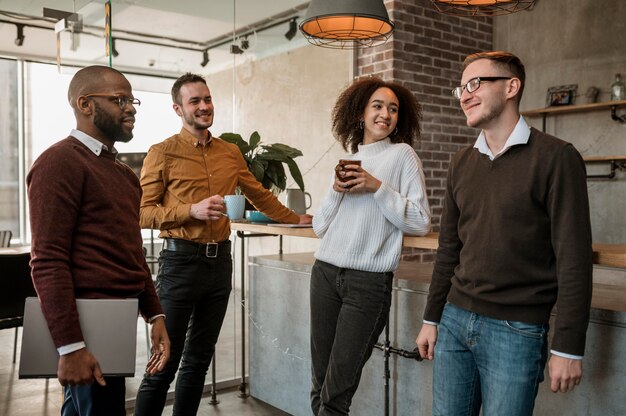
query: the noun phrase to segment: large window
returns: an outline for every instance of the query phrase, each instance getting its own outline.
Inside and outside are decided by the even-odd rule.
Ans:
[[[0,230],[11,230],[14,238],[19,238],[20,230],[18,219],[19,205],[19,167],[18,150],[19,146],[18,135],[18,104],[17,63],[13,60],[0,59],[0,106]]]
[[[67,91],[71,78],[77,69],[62,67],[60,73],[55,65],[9,60],[0,60],[0,90],[3,94],[0,106],[0,175],[0,229],[10,229],[13,233],[13,238],[23,243],[29,242],[27,209],[20,209],[20,202],[25,203],[25,187],[21,182],[37,157],[52,144],[66,137],[76,125],[75,119],[67,100]],[[147,152],[152,144],[159,142],[180,130],[180,120],[173,110],[169,91],[174,79],[134,75],[128,77],[133,87],[133,95],[141,100],[141,106],[137,108],[136,122],[133,140],[128,143],[117,143],[116,148],[121,153],[134,153]],[[23,104],[19,98],[20,92],[19,85],[23,85],[24,97]],[[25,126],[21,134],[19,125]]]

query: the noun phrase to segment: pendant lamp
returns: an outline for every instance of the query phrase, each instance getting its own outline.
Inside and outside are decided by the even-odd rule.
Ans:
[[[459,16],[493,16],[514,13],[523,10],[527,10],[532,8],[536,0],[430,0],[436,10],[444,14]]]
[[[299,29],[311,44],[328,48],[347,49],[363,46],[369,47],[385,43],[392,34],[394,25],[389,18],[387,11],[382,0],[312,0],[303,19],[299,25]]]

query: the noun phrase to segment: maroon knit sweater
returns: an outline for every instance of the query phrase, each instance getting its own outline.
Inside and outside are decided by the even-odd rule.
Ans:
[[[52,146],[37,159],[27,177],[32,239],[31,252],[32,277],[54,342],[57,347],[83,341],[74,298],[138,298],[140,311],[147,318],[163,313],[144,257],[139,220],[139,208],[141,193],[139,182],[131,169],[115,159],[115,155],[105,150],[98,156],[73,137],[68,137]]]

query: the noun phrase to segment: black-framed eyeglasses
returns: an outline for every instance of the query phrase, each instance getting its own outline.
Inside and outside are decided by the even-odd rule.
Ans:
[[[452,95],[456,98],[460,100],[464,89],[471,93],[480,88],[481,82],[487,81],[508,80],[513,78],[511,77],[476,77],[471,79],[464,85],[456,87],[457,88],[452,89]]]
[[[102,97],[109,98],[113,101],[117,103],[122,110],[129,104],[136,106],[140,106],[141,102],[139,99],[130,97],[123,95],[112,94],[98,93],[94,93],[90,94],[83,95],[87,98],[90,97]]]

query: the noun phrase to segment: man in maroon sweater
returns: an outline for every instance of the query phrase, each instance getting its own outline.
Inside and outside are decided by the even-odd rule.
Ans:
[[[550,349],[551,354],[548,365],[552,392],[568,392],[580,383],[592,289],[592,248],[585,166],[580,155],[572,145],[528,126],[518,111],[525,80],[524,67],[519,58],[507,52],[483,52],[466,57],[460,86],[452,90],[466,116],[468,126],[482,129],[475,144],[458,152],[450,163],[437,255],[424,316],[424,324],[416,340],[421,356],[434,361],[433,380],[433,415],[478,415],[482,406],[484,415],[531,415]],[[550,315],[555,303],[557,311],[550,348],[547,337]]]
[[[77,124],[68,137],[47,149],[32,166],[27,178],[32,238],[31,255],[32,277],[54,342],[59,352],[58,379],[65,388],[65,400],[61,411],[62,415],[125,415],[125,385],[123,377],[103,377],[97,360],[85,346],[76,306],[76,298],[138,298],[140,311],[145,319],[152,323],[151,337],[153,352],[147,366],[147,373],[153,373],[162,370],[169,357],[169,340],[165,329],[163,313],[144,257],[139,218],[141,191],[138,179],[129,167],[116,160],[115,141],[127,142],[132,138],[136,109],[140,102],[132,96],[131,85],[119,71],[103,66],[90,66],[77,71],[69,86],[68,99],[74,112]]]

